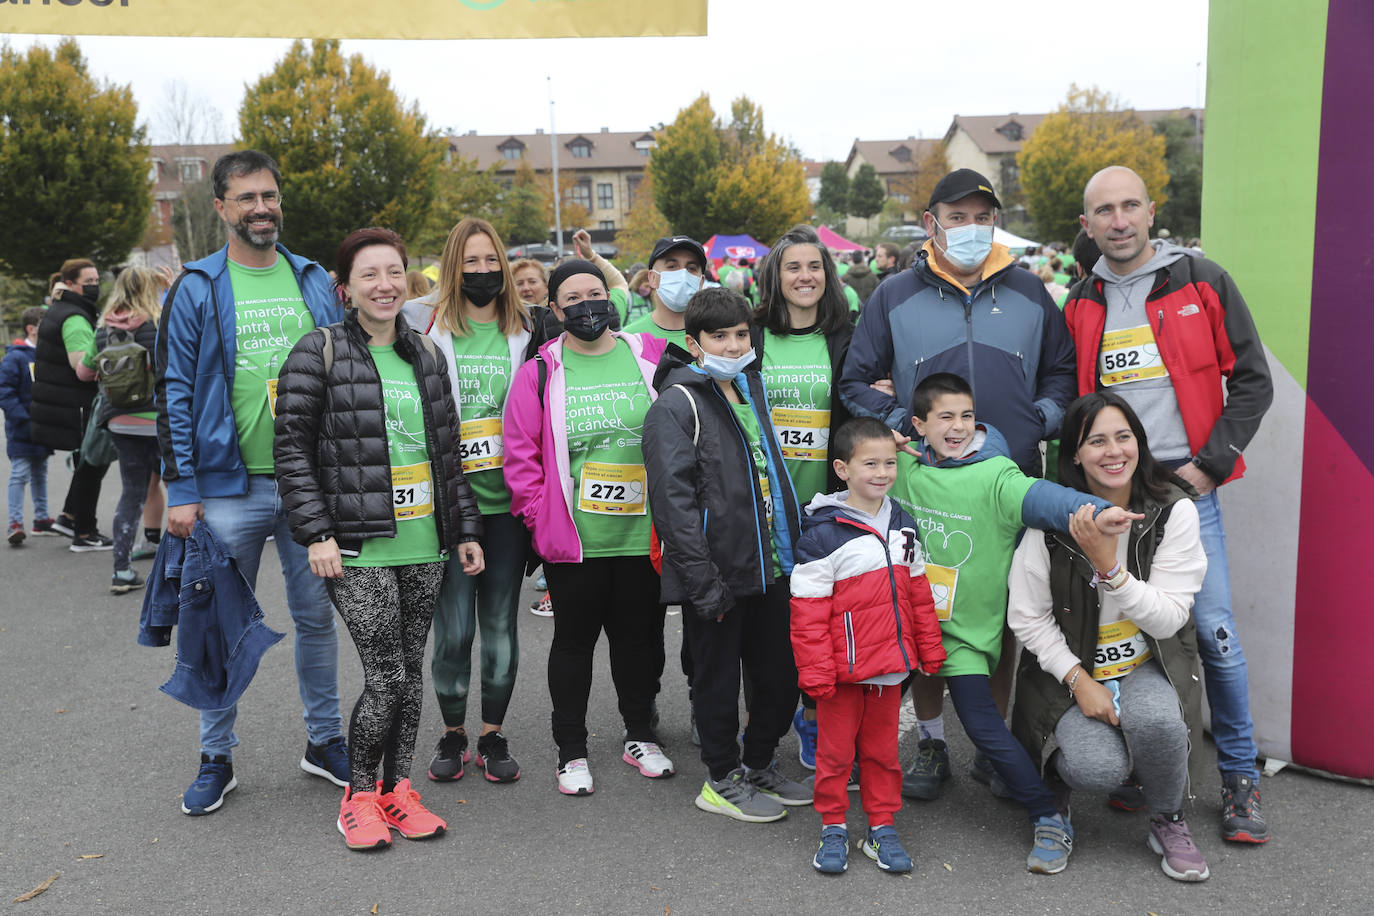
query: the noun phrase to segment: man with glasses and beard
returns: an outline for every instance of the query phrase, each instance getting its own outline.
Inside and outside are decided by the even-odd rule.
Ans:
[[[293,541],[274,479],[273,442],[277,373],[294,344],[312,329],[342,320],[329,275],[319,264],[292,254],[277,241],[283,224],[280,172],[271,156],[248,149],[220,157],[212,171],[216,210],[229,230],[227,246],[201,260],[188,263],[167,296],[157,339],[158,436],[169,503],[168,532],[186,538],[201,518],[231,554],[250,585],[255,585],[261,553],[272,536],[284,573],[287,603],[295,628],[295,662],[309,740],[300,767],[341,787],[349,785],[349,762],[340,719],[337,680],[337,638],[333,609],[322,580],[310,572],[306,548]],[[236,784],[232,763],[236,706],[201,712],[199,773],[183,796],[182,813],[201,816],[216,811]]]

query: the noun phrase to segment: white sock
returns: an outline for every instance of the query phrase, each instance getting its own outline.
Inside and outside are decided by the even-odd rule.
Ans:
[[[944,740],[943,716],[938,714],[935,718],[927,720],[917,718],[917,723],[919,738],[921,740],[931,739]]]

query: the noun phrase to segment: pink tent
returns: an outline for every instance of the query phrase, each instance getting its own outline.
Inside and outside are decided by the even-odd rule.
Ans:
[[[827,227],[823,225],[817,228],[817,233],[824,245],[831,250],[842,250],[846,251],[861,250],[866,247],[847,240]]]

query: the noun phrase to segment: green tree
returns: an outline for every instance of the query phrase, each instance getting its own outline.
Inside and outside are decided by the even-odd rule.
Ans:
[[[1200,236],[1200,225],[1203,158],[1202,140],[1192,120],[1182,117],[1173,116],[1160,119],[1153,124],[1154,132],[1165,139],[1165,159],[1169,177],[1167,201],[1157,207],[1155,222],[1156,227],[1168,229],[1180,244],[1185,244],[1188,237]]]
[[[634,191],[634,199],[623,226],[617,233],[615,239],[624,257],[647,262],[657,239],[673,234],[671,228],[656,204],[652,178],[647,172]]]
[[[130,87],[98,83],[91,77],[76,40],[67,38],[51,50],[35,43],[25,54],[0,46],[0,225],[5,226],[4,244],[0,246],[0,270],[41,283],[68,257],[89,257],[104,269],[121,263],[145,234],[151,203],[148,147],[144,128],[136,124],[137,110]]]
[[[172,202],[171,223],[171,234],[181,261],[186,262],[199,259],[225,245],[225,228],[214,207],[213,185],[209,177],[196,181],[183,181],[178,197]]]
[[[849,179],[843,164],[834,160],[825,162],[821,172],[819,192],[817,202],[819,206],[827,208],[831,213],[842,217],[847,215],[849,184]]]
[[[765,132],[762,111],[745,96],[733,101],[729,125],[719,122],[705,94],[680,112],[676,120],[662,131],[650,157],[647,172],[652,179],[658,208],[674,231],[703,241],[714,233],[747,233],[761,240],[773,240],[794,223],[804,221],[810,209],[803,168],[797,153],[776,136]]]
[[[1094,173],[1109,165],[1123,165],[1134,169],[1141,176],[1156,203],[1161,206],[1168,198],[1164,191],[1170,181],[1165,162],[1165,140],[1113,96],[1094,87],[1082,89],[1071,85],[1066,102],[1043,120],[1023,146],[1017,160],[1029,215],[1043,241],[1071,241],[1078,232],[1084,186]]]
[[[292,250],[331,266],[339,242],[352,230],[375,225],[389,227],[408,239],[423,230],[432,205],[444,148],[442,140],[426,130],[426,121],[416,105],[403,106],[385,74],[377,71],[359,55],[344,59],[337,40],[315,40],[308,46],[298,39],[271,71],[247,89],[238,117],[243,145],[265,151],[276,159],[283,173],[282,192],[286,208],[284,235]]]
[[[416,255],[421,253],[435,255],[440,253],[450,232],[459,220],[468,216],[484,218],[491,221],[504,238],[499,218],[502,210],[503,189],[495,174],[497,165],[482,171],[476,160],[454,155],[449,162],[445,163],[437,170],[435,198],[424,226],[415,236],[411,245]]]
[[[538,177],[526,159],[522,160],[510,185],[504,192],[502,203],[502,221],[496,224],[504,239],[512,246],[543,241],[548,238],[552,221],[545,218],[545,202],[541,192]]]
[[[873,166],[867,162],[860,166],[850,184],[848,199],[848,213],[867,220],[881,212],[886,198],[886,191]]]

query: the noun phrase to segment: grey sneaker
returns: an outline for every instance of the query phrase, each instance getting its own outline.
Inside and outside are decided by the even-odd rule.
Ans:
[[[1148,844],[1153,851],[1162,856],[1161,867],[1164,873],[1175,880],[1187,882],[1202,882],[1210,876],[1206,861],[1194,843],[1187,825],[1180,812],[1170,815],[1151,817]]]
[[[939,739],[924,739],[918,742],[918,754],[917,758],[903,776],[901,794],[905,797],[932,801],[938,797],[941,784],[950,778],[950,762],[946,742]]]
[[[726,816],[742,821],[759,823],[777,821],[786,816],[787,811],[777,799],[761,793],[745,776],[745,771],[742,767],[736,769],[720,780],[706,780],[694,804],[701,810]]]
[[[775,799],[781,804],[787,806],[801,806],[813,804],[813,793],[810,787],[786,777],[779,770],[775,759],[766,769],[753,769],[745,768],[745,778],[760,792]]]

